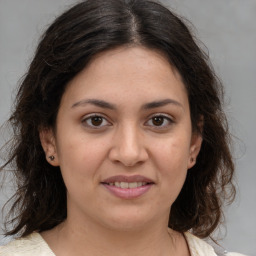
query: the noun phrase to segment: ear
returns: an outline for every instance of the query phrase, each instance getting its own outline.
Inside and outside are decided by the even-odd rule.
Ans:
[[[196,163],[196,159],[200,151],[203,139],[202,137],[203,127],[203,118],[202,116],[198,124],[198,131],[194,131],[191,138],[190,151],[188,162],[188,169],[192,168]]]
[[[56,142],[54,134],[52,130],[53,129],[43,129],[39,131],[39,133],[40,139],[43,150],[44,150],[47,162],[53,166],[59,166],[58,154],[57,153]]]

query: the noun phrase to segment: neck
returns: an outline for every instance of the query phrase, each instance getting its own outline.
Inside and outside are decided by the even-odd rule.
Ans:
[[[44,238],[57,256],[61,255],[65,256],[72,255],[79,255],[84,256],[91,255],[100,256],[98,255],[125,256],[131,255],[138,256],[145,256],[143,255],[152,256],[159,255],[163,256],[168,255],[180,255],[178,252],[181,245],[181,235],[175,231],[168,232],[166,223],[159,223],[135,229],[117,230],[104,227],[94,226],[92,222],[87,223],[83,226],[74,225],[74,222],[67,220],[65,222],[53,229],[42,234]]]

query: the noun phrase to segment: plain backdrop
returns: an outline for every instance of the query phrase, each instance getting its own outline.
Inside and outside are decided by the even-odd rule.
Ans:
[[[220,243],[225,246],[228,250],[242,252],[252,256],[256,256],[256,135],[256,10],[256,0],[165,0],[161,1],[182,16],[184,16],[194,24],[193,31],[207,47],[215,69],[225,85],[226,95],[226,109],[230,123],[231,130],[237,139],[235,139],[236,181],[238,188],[238,195],[233,205],[226,209],[226,229],[222,229],[222,234],[226,236]],[[14,97],[14,92],[19,80],[26,71],[40,36],[44,30],[62,11],[75,3],[77,1],[67,0],[0,0],[0,123],[2,124],[8,117]],[[7,180],[0,196],[0,209],[11,193],[11,185]],[[8,241],[0,236],[0,244]],[[3,137],[0,143],[3,144]]]

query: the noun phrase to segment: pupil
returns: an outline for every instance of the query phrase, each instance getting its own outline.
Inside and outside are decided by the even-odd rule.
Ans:
[[[92,123],[94,126],[98,126],[102,124],[102,120],[103,121],[101,117],[96,117],[98,116],[92,118]]]
[[[159,126],[163,124],[163,117],[154,117],[153,120],[153,124],[157,126]]]

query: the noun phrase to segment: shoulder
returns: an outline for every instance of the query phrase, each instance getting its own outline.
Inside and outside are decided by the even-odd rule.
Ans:
[[[0,247],[0,256],[35,256],[33,255],[42,256],[54,256],[53,252],[50,249],[42,238],[41,235],[35,232],[30,235],[23,238],[19,238],[10,242],[7,245]]]
[[[203,255],[212,256],[246,256],[246,255],[238,253],[229,253],[222,248],[221,247],[217,248],[216,247],[209,244],[205,241],[188,232],[186,232],[185,235],[190,251],[192,256],[205,256]]]
[[[211,256],[217,256],[212,246],[207,243],[203,240],[199,238],[188,232],[187,232],[184,234],[190,250],[192,256],[202,256],[206,255]]]

